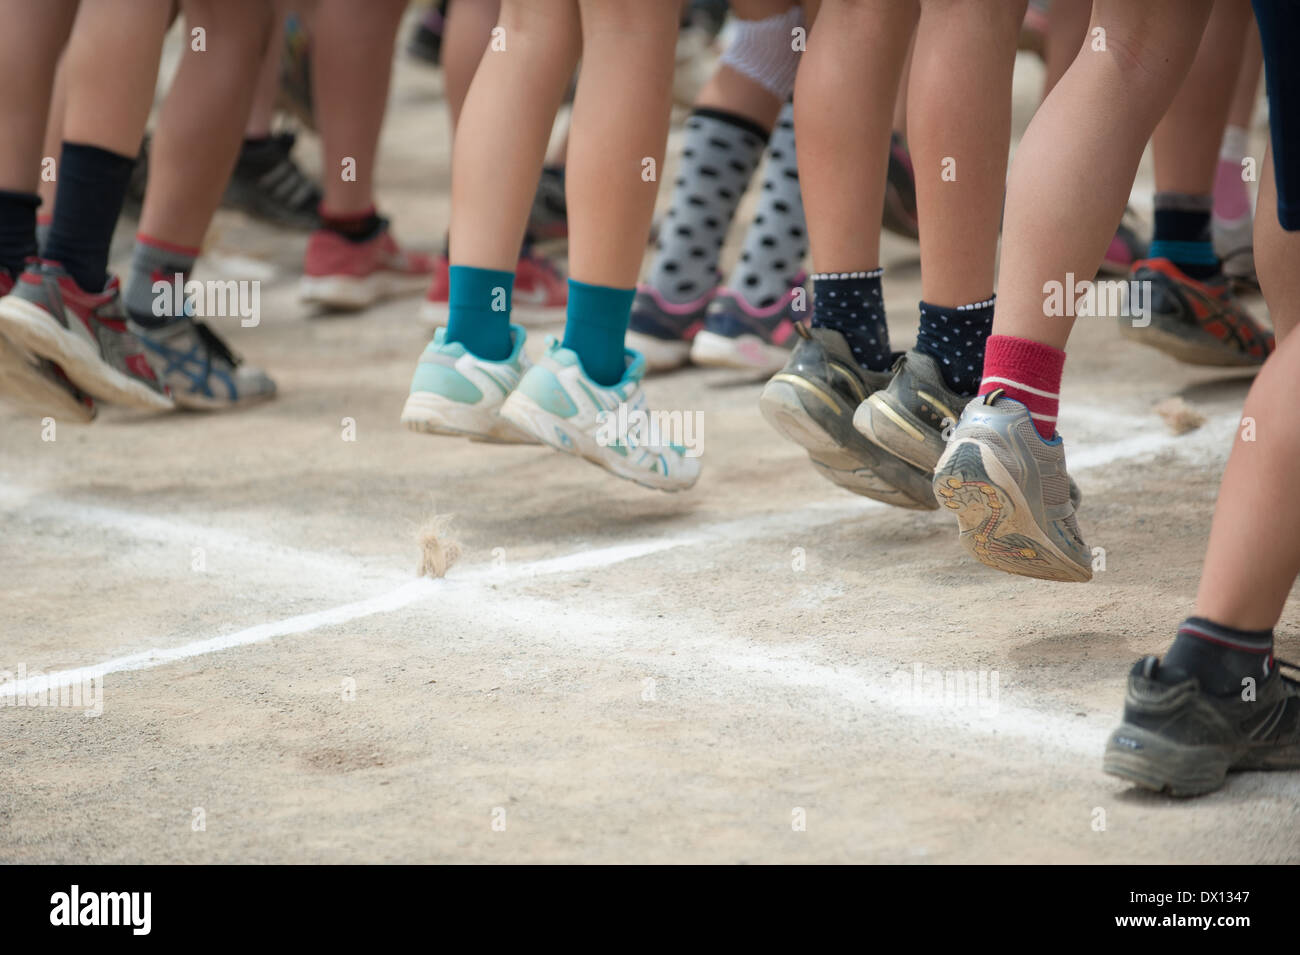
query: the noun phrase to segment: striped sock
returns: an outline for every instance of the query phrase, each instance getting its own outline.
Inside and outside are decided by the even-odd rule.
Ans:
[[[1032,340],[1002,335],[990,335],[985,346],[984,371],[979,391],[982,396],[1000,388],[1008,397],[1024,404],[1030,413],[1036,428],[1045,441],[1054,437],[1058,411],[1060,386],[1066,352]]]
[[[1189,676],[1196,676],[1206,692],[1218,696],[1241,692],[1244,678],[1267,679],[1273,668],[1273,630],[1248,631],[1222,625],[1201,617],[1189,617],[1180,625],[1176,637],[1161,666],[1171,681],[1176,682]]]

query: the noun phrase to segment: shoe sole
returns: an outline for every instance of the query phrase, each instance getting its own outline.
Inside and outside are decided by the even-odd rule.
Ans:
[[[782,373],[773,377],[764,388],[759,399],[760,410],[764,418],[779,434],[808,451],[819,473],[850,491],[893,506],[917,510],[935,510],[938,506],[928,497],[927,476],[902,470],[911,467],[901,460],[887,458],[885,453],[856,433],[851,426],[852,410],[842,405],[834,395],[814,383],[795,375]],[[915,485],[915,492],[910,494],[880,472],[884,468],[900,479]],[[850,422],[843,440],[838,440],[831,430],[834,421],[846,421]],[[846,447],[845,441],[855,441],[852,450]]]
[[[480,408],[470,407],[430,392],[416,392],[408,395],[399,420],[409,429],[419,433],[469,438],[474,441],[502,444],[538,444],[538,440],[494,412],[487,412]]]
[[[1108,740],[1103,761],[1103,771],[1154,792],[1166,792],[1174,796],[1184,797],[1200,795],[1216,790],[1224,784],[1235,754],[1234,748],[1219,746],[1194,746],[1173,742],[1142,728],[1124,723],[1113,732]]]
[[[76,386],[94,398],[144,410],[161,411],[173,410],[175,406],[173,399],[144,385],[105,362],[94,344],[62,327],[42,308],[11,294],[0,300],[0,332],[19,347],[57,363]]]
[[[300,280],[299,301],[304,304],[315,305],[339,311],[355,311],[362,310],[388,299],[416,293],[428,289],[429,275],[404,276],[385,274],[375,274],[361,278],[341,276],[304,277]]]
[[[608,451],[595,442],[592,437],[570,425],[569,421],[545,410],[526,394],[516,391],[508,397],[500,412],[501,417],[555,450],[584,459],[619,477],[647,488],[671,493],[688,489],[693,486],[699,475],[687,482],[680,479],[628,467],[623,457]]]
[[[630,330],[626,336],[626,346],[644,356],[648,373],[661,373],[678,369],[690,363],[692,347],[691,341],[662,339]]]
[[[854,428],[869,441],[927,473],[933,472],[946,446],[941,436],[936,434],[906,409],[897,404],[889,394],[877,392],[870,395],[855,411],[853,421]],[[952,427],[958,423],[953,418]]]
[[[1086,582],[1092,578],[1091,566],[1082,567],[1071,560],[1047,538],[1046,533],[1037,523],[1023,494],[991,450],[974,441],[966,440],[953,444],[938,463],[934,477],[934,492],[939,503],[955,512],[960,526],[960,541],[975,558],[986,565],[1011,574],[1064,582]]]
[[[528,327],[557,324],[562,323],[566,317],[567,306],[512,306],[510,319],[513,323]],[[447,302],[432,302],[426,299],[420,305],[418,316],[421,321],[433,327],[445,326],[448,322],[449,306]]]
[[[213,412],[229,411],[243,408],[271,400],[276,396],[276,389],[266,392],[248,394],[234,401],[206,397],[199,395],[179,394],[173,390],[174,401],[177,407],[186,411]]]
[[[1152,324],[1144,327],[1135,327],[1123,321],[1120,325],[1121,336],[1134,342],[1154,348],[1182,362],[1193,365],[1219,367],[1259,367],[1263,362],[1252,357],[1235,352],[1221,345],[1191,341],[1179,335]]]
[[[0,335],[0,396],[27,410],[43,415],[69,418],[88,423],[96,417],[97,409],[93,404],[88,407],[75,399],[68,391],[46,377],[33,363],[26,352]]]
[[[774,374],[783,368],[790,356],[790,349],[770,344],[757,335],[747,334],[732,338],[702,329],[690,345],[689,357],[691,362],[700,365],[753,371],[768,375]]]

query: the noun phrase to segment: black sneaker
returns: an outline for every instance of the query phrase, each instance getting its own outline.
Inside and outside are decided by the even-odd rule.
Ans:
[[[868,441],[852,426],[855,409],[872,393],[888,385],[892,373],[867,371],[858,365],[843,334],[830,329],[804,327],[801,322],[794,327],[800,339],[784,368],[765,385],[760,397],[761,414],[782,436],[806,449],[815,467],[824,477],[852,492],[896,506],[914,509],[938,509],[928,474]]]
[[[912,349],[895,363],[893,377],[888,386],[872,394],[856,409],[854,425],[868,440],[925,471],[932,472],[946,448],[946,444],[971,397],[957,394],[948,387],[938,363],[932,356]]]
[[[1300,768],[1300,683],[1279,673],[1279,666],[1298,670],[1295,665],[1271,659],[1269,673],[1258,680],[1248,700],[1246,690],[1220,698],[1204,692],[1195,677],[1180,679],[1161,671],[1159,659],[1150,655],[1136,664],[1129,676],[1123,721],[1108,739],[1103,766],[1106,772],[1155,791],[1166,791],[1175,796],[1194,796],[1221,788],[1229,771]]]
[[[319,226],[318,208],[323,195],[320,186],[305,174],[291,156],[296,136],[291,132],[281,132],[253,144],[245,144],[222,200],[223,207],[237,209],[254,217],[278,226],[309,231]]]

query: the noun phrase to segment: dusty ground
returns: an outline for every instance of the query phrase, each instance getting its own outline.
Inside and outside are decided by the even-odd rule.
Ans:
[[[0,669],[49,672],[110,662],[100,716],[69,708],[0,707],[0,862],[468,861],[1293,862],[1300,860],[1300,778],[1252,773],[1193,803],[1153,798],[1101,773],[1101,755],[1133,659],[1162,649],[1193,596],[1216,487],[1247,380],[1186,367],[1120,341],[1110,321],[1081,321],[1068,365],[1062,426],[1084,496],[1083,533],[1106,552],[1106,569],[1089,585],[1052,585],[1001,575],[967,559],[944,515],[893,511],[837,490],[769,430],[757,412],[758,385],[725,372],[690,370],[648,385],[659,406],[705,412],[705,474],[693,492],[669,497],[623,483],[588,465],[534,448],[494,448],[406,433],[397,418],[415,360],[428,335],[407,299],[350,319],[311,316],[296,303],[294,278],[304,243],[223,212],[211,233],[207,272],[264,278],[260,327],[222,326],[240,350],[276,375],[281,398],[246,414],[147,417],[107,408],[93,426],[59,423],[55,442],[42,441],[39,422],[0,409]],[[406,239],[433,246],[445,222],[448,160],[437,76],[401,62],[386,134],[382,199]],[[417,581],[416,526],[432,512],[453,513],[464,556],[445,581]],[[887,288],[896,345],[911,341],[919,286],[915,246],[887,241]],[[908,692],[919,672],[984,674],[985,698],[938,700]],[[1204,427],[1176,438],[1150,409],[1177,394],[1209,418]],[[1038,66],[1021,62],[1017,130],[1031,111]],[[1279,654],[1297,653],[1295,607],[1280,626]],[[356,441],[343,441],[343,418],[355,419]]]

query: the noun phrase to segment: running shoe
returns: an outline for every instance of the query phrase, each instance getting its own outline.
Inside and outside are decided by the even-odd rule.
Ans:
[[[276,393],[276,383],[262,370],[245,362],[205,323],[185,316],[156,329],[145,328],[134,322],[130,326],[148,351],[163,381],[170,390],[178,407],[190,410],[213,411],[232,409],[272,398]]]
[[[1144,326],[1127,317],[1120,319],[1121,334],[1135,341],[1159,349],[1179,360],[1190,364],[1218,366],[1256,366],[1262,364],[1275,347],[1272,332],[1258,324],[1233,295],[1226,279],[1221,276],[1204,282],[1189,278],[1169,259],[1157,258],[1138,261],[1129,280],[1149,284],[1150,293],[1142,296],[1150,304],[1150,323]]]
[[[789,289],[777,302],[762,308],[751,306],[741,293],[725,288],[718,291],[706,311],[704,327],[695,335],[688,356],[694,364],[742,369],[770,375],[780,370],[788,359],[798,337],[794,329],[795,323],[806,322],[808,303],[804,284],[805,276],[800,274]],[[796,304],[803,306],[796,311]]]
[[[891,380],[887,386],[869,395],[857,408],[853,421],[855,428],[870,441],[927,473],[932,473],[970,397],[957,394],[948,387],[938,363],[932,356],[911,349],[895,363]]]
[[[983,564],[1009,573],[1051,580],[1082,582],[1092,578],[1092,555],[1081,535],[1076,518],[1077,500],[1073,498],[1060,435],[1047,442],[1040,436],[1025,405],[1008,398],[999,389],[968,403],[933,473],[934,494],[943,506],[956,512],[962,544]]]
[[[1108,247],[1101,264],[1098,270],[1100,274],[1127,275],[1137,261],[1145,257],[1147,253],[1147,245],[1138,233],[1139,221],[1130,206],[1126,211],[1122,220]]]
[[[75,386],[55,363],[31,353],[0,335],[0,396],[23,409],[42,416],[67,417],[86,422],[93,420],[97,412],[96,401]],[[0,298],[7,294],[13,289],[13,279],[6,270],[0,268]]]
[[[526,326],[563,322],[566,313],[568,288],[565,279],[551,262],[531,249],[525,249],[517,263],[511,300],[511,318]],[[420,318],[429,324],[438,325],[447,322],[450,289],[449,272],[450,265],[447,256],[441,255],[434,260],[433,276],[420,307]]]
[[[699,298],[680,304],[669,303],[652,285],[642,284],[637,287],[631,311],[627,341],[628,346],[644,356],[648,373],[661,373],[684,366],[689,362],[694,339],[706,324],[707,311],[717,293],[717,289],[711,289]]]
[[[584,373],[578,355],[550,336],[544,357],[527,372],[501,408],[501,416],[547,445],[565,453],[581,457],[621,477],[648,488],[672,492],[692,488],[700,474],[700,458],[691,455],[685,446],[656,438],[691,440],[685,429],[692,412],[684,411],[661,416],[649,410],[642,384],[646,361],[634,351],[625,350],[626,370],[619,383],[609,387],[598,384]],[[666,420],[671,424],[674,418],[682,422],[680,435],[663,435],[662,428],[654,423]]]
[[[1257,683],[1253,700],[1244,700],[1240,692],[1221,697],[1208,694],[1194,677],[1164,671],[1156,656],[1149,656],[1136,663],[1129,675],[1122,722],[1108,738],[1103,764],[1104,771],[1148,789],[1177,796],[1195,796],[1221,788],[1231,771],[1300,769],[1300,682],[1279,672],[1281,667],[1297,670],[1295,665],[1270,658],[1268,674]]]
[[[936,509],[928,474],[874,445],[853,428],[854,411],[867,396],[888,384],[890,373],[865,370],[859,366],[842,334],[829,328],[807,328],[801,323],[794,325],[800,339],[783,369],[766,384],[759,399],[761,414],[778,433],[807,450],[816,470],[829,480],[849,491],[896,506],[914,509]]]
[[[378,235],[364,242],[354,242],[332,230],[321,228],[312,232],[307,247],[299,297],[302,302],[339,310],[357,310],[366,308],[388,298],[418,291],[426,287],[435,268],[435,258],[424,253],[407,251],[398,246],[386,221]]]
[[[307,176],[292,158],[295,135],[289,131],[273,135],[266,140],[243,148],[222,200],[222,206],[237,209],[273,225],[305,230],[317,229],[320,224],[318,209],[323,195],[320,186]]]
[[[1237,287],[1244,290],[1259,291],[1259,285],[1253,252],[1253,222],[1248,214],[1243,220],[1231,224],[1215,218],[1212,223],[1214,250],[1221,261],[1223,274]]]
[[[423,433],[468,437],[472,440],[500,443],[537,443],[536,439],[500,416],[502,405],[531,365],[524,351],[526,332],[520,325],[510,325],[513,349],[510,355],[498,362],[481,359],[466,350],[460,342],[445,342],[445,328],[439,328],[421,356],[401,416],[401,422],[411,430]]]
[[[145,348],[129,328],[118,279],[115,275],[101,293],[83,291],[60,264],[46,260],[32,261],[16,282],[11,292],[0,300],[0,334],[22,350],[57,364],[75,387],[95,398],[146,410],[171,410],[175,403],[147,357]]]
[[[888,162],[883,221],[883,227],[894,234],[915,240],[919,234],[914,170],[908,149],[901,136],[896,132],[891,134],[890,154]]]

